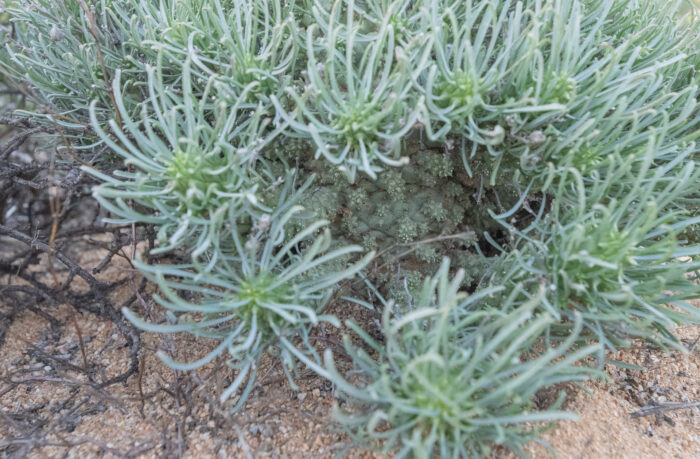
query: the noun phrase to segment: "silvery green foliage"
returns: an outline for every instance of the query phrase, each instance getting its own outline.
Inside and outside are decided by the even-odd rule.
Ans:
[[[89,123],[89,103],[96,101],[95,112],[101,123],[120,112],[110,94],[110,85],[118,71],[123,77],[122,104],[132,116],[137,114],[141,102],[147,95],[147,68],[158,66],[166,91],[176,91],[180,82],[182,64],[188,56],[193,63],[193,91],[201,96],[210,77],[216,74],[231,89],[241,92],[252,83],[249,99],[264,99],[283,90],[295,74],[297,47],[294,40],[296,23],[290,13],[293,3],[276,0],[253,2],[238,0],[216,0],[189,2],[170,0],[155,2],[147,0],[101,0],[97,2],[76,1],[36,0],[17,2],[10,0],[7,5],[15,26],[15,36],[6,44],[0,60],[0,68],[17,81],[30,80],[38,101],[43,104],[41,111],[69,130],[84,128]]]
[[[158,232],[158,251],[181,248],[182,265],[138,265],[162,290],[161,304],[171,312],[168,324],[150,324],[124,311],[144,329],[190,332],[220,342],[212,354],[193,364],[168,363],[179,368],[194,368],[224,353],[239,372],[229,394],[240,389],[242,402],[253,383],[257,358],[266,350],[279,355],[289,372],[299,360],[331,380],[357,411],[339,418],[362,441],[386,440],[385,448],[407,455],[482,455],[495,443],[515,449],[536,434],[521,422],[561,418],[559,411],[533,412],[533,393],[554,383],[584,377],[590,370],[572,363],[593,350],[615,349],[638,337],[667,346],[681,346],[670,332],[675,324],[700,322],[700,312],[687,301],[698,297],[700,158],[700,20],[682,1],[648,0],[191,0],[99,0],[88,5],[60,0],[12,1],[9,10],[16,27],[0,58],[2,71],[17,83],[29,82],[41,112],[69,133],[80,132],[81,153],[106,149],[122,163],[91,172],[103,182],[94,192],[116,221],[154,224]],[[335,286],[348,285],[356,303],[383,311],[383,342],[353,325],[366,347],[346,344],[359,381],[335,368],[330,354],[322,363],[308,332],[318,323],[338,324],[322,310]],[[364,266],[364,283],[345,282]]]
[[[91,32],[90,23],[78,1],[60,2],[48,0],[39,0],[28,2],[7,2],[8,10],[15,25],[13,37],[4,44],[5,48],[0,57],[0,68],[11,77],[19,81],[28,81],[41,103],[53,108],[56,113],[63,115],[56,121],[76,128],[88,122],[88,107],[91,100],[98,100],[100,119],[105,120],[113,115],[108,89],[98,55],[98,47],[102,55],[102,61],[108,79],[118,67],[127,72],[129,51],[120,44],[117,34],[112,33],[111,1],[100,1],[92,4],[95,18],[100,20],[102,33],[97,42]]]
[[[237,93],[248,92],[247,101],[267,101],[270,95],[279,95],[296,75],[297,56],[298,48],[294,39],[299,32],[291,12],[295,2],[285,2],[278,0],[264,0],[253,2],[242,0],[219,0],[184,2],[176,0],[167,0],[156,2],[145,0],[131,0],[136,11],[132,18],[124,17],[123,24],[129,20],[137,25],[135,33],[128,34],[134,38],[134,45],[148,56],[157,54],[168,83],[176,84],[182,62],[188,58],[192,60],[192,71],[196,84],[197,94],[201,94],[207,81],[214,75],[219,81],[219,85]],[[152,65],[155,59],[151,57],[145,61]]]
[[[438,139],[450,133],[459,135],[466,169],[484,149],[494,159],[489,174],[493,184],[499,169],[538,174],[549,160],[557,164],[570,151],[576,151],[576,167],[586,170],[615,150],[643,146],[650,135],[649,127],[666,124],[667,139],[673,142],[697,139],[700,121],[691,114],[697,110],[697,50],[694,44],[698,33],[673,18],[674,2],[637,2],[596,1],[587,2],[553,1],[528,5],[512,1],[454,2],[446,1],[426,2],[426,13],[434,39],[434,63],[425,77],[426,102],[430,115],[425,122],[433,126],[427,133]],[[670,112],[680,115],[668,119]]]
[[[156,324],[142,320],[129,309],[123,309],[124,315],[143,330],[165,333],[184,332],[220,342],[214,350],[195,362],[181,363],[161,352],[160,357],[173,368],[183,370],[195,369],[224,354],[229,365],[238,370],[235,380],[221,395],[222,401],[242,390],[234,410],[242,406],[253,387],[258,362],[265,350],[279,357],[291,382],[296,360],[293,354],[301,354],[306,359],[320,360],[309,338],[310,330],[322,321],[337,325],[337,318],[323,314],[323,310],[337,282],[350,278],[368,263],[374,254],[370,252],[354,263],[348,263],[348,255],[362,250],[357,246],[347,246],[330,250],[331,240],[328,229],[316,235],[328,222],[316,220],[291,238],[285,231],[288,222],[301,210],[301,206],[289,205],[296,199],[291,197],[291,202],[282,202],[272,214],[263,214],[256,218],[247,239],[243,241],[236,227],[238,215],[229,214],[229,222],[232,228],[232,247],[218,246],[216,262],[206,267],[198,264],[172,265],[153,265],[138,263],[139,269],[159,286],[163,296],[156,296],[157,302],[169,311],[170,323]],[[177,294],[178,290],[192,292],[198,299],[194,302],[186,300]],[[300,340],[302,350],[290,342],[295,338]],[[335,271],[338,260],[343,261],[343,267]]]
[[[247,102],[258,82],[251,82],[235,96],[237,88],[222,92],[217,77],[212,77],[199,98],[192,91],[190,58],[186,58],[182,70],[182,91],[178,97],[162,98],[163,79],[156,69],[147,68],[150,98],[142,106],[142,119],[138,122],[132,120],[122,103],[118,72],[114,90],[122,118],[123,131],[114,120],[108,124],[116,140],[103,130],[91,105],[91,116],[94,129],[131,170],[114,172],[114,178],[95,169],[85,168],[104,183],[95,189],[95,196],[109,210],[120,217],[114,223],[143,222],[157,225],[159,246],[154,252],[164,252],[183,247],[191,263],[181,265],[136,263],[141,272],[157,283],[165,298],[157,297],[157,301],[170,312],[171,324],[153,324],[140,319],[127,308],[122,312],[143,330],[167,333],[184,332],[221,341],[214,351],[196,362],[179,363],[162,353],[163,360],[176,369],[194,369],[227,352],[229,365],[238,370],[238,376],[222,395],[222,400],[242,389],[236,409],[244,403],[254,383],[257,363],[264,351],[278,352],[289,378],[295,367],[288,340],[300,338],[306,354],[316,355],[308,337],[310,329],[321,321],[337,324],[335,317],[323,315],[322,311],[335,287],[342,280],[349,279],[375,255],[371,251],[357,261],[347,257],[363,249],[358,246],[331,247],[330,231],[320,231],[329,222],[320,220],[305,224],[300,230],[289,233],[290,220],[298,217],[303,208],[297,204],[310,182],[294,187],[296,171],[290,170],[273,181],[255,171],[256,159],[269,140],[263,137],[267,119],[263,120],[259,104]],[[273,194],[256,191],[260,183],[280,190]],[[195,302],[181,298],[177,291],[187,291],[196,294]],[[276,196],[278,200],[265,205],[265,196]]]
[[[586,379],[594,370],[573,364],[596,349],[597,345],[571,351],[581,327],[580,316],[574,319],[570,336],[558,345],[540,340],[544,330],[556,321],[549,313],[537,311],[543,296],[543,289],[529,297],[519,285],[507,293],[503,287],[489,288],[471,296],[459,291],[462,270],[450,278],[449,261],[445,260],[436,274],[426,279],[412,305],[388,303],[384,307],[382,324],[383,342],[378,342],[354,324],[349,324],[365,342],[359,347],[346,337],[345,348],[354,365],[352,383],[336,368],[330,352],[325,353],[326,367],[319,371],[337,384],[338,391],[353,402],[350,411],[336,410],[340,421],[360,443],[377,445],[399,457],[467,457],[487,455],[494,444],[505,445],[518,452],[522,443],[535,438],[538,429],[522,427],[524,423],[572,419],[574,415],[558,410],[562,396],[547,409],[533,411],[533,396],[538,390],[556,383]]]
[[[546,286],[542,307],[563,321],[552,326],[552,334],[567,336],[573,316],[580,313],[585,329],[581,341],[595,340],[612,350],[628,343],[628,338],[644,338],[665,347],[679,345],[670,330],[678,323],[700,323],[700,310],[686,300],[700,296],[700,286],[697,282],[699,245],[683,240],[684,230],[698,225],[700,217],[676,206],[678,201],[696,192],[700,178],[700,170],[691,158],[698,148],[692,143],[684,150],[676,150],[672,160],[665,161],[659,147],[663,140],[651,139],[645,153],[638,156],[611,155],[606,161],[610,168],[605,175],[597,171],[585,178],[575,167],[559,171],[548,195],[553,197],[549,214],[521,231],[509,225],[508,214],[494,216],[517,235],[518,242],[503,258],[491,281],[494,285],[529,281],[534,287]],[[549,204],[540,202],[540,210]]]
[[[300,91],[291,88],[287,91],[292,98],[294,109],[290,115],[286,113],[280,103],[272,99],[279,114],[290,124],[293,134],[312,139],[316,150],[315,157],[321,156],[347,174],[351,182],[355,181],[356,171],[360,169],[374,179],[382,169],[377,163],[392,166],[406,165],[409,158],[400,156],[402,138],[412,129],[420,114],[421,98],[416,98],[411,83],[422,70],[428,57],[425,42],[426,37],[418,36],[403,46],[398,43],[391,21],[394,13],[392,4],[374,33],[361,34],[356,16],[354,0],[347,2],[335,2],[328,16],[306,29],[306,52],[308,63]]]
[[[274,132],[266,132],[268,121],[260,105],[247,102],[259,84],[253,81],[243,88],[225,88],[218,76],[209,77],[200,98],[195,95],[192,83],[192,62],[188,56],[183,64],[181,95],[164,97],[164,81],[159,69],[147,68],[149,95],[142,107],[141,120],[132,120],[123,103],[119,70],[115,76],[114,91],[121,114],[123,129],[112,120],[109,126],[116,139],[103,130],[95,114],[96,102],[91,104],[91,116],[94,128],[104,141],[132,170],[116,171],[112,177],[92,169],[87,169],[104,183],[95,189],[95,196],[109,211],[122,217],[111,222],[145,222],[157,225],[160,245],[156,251],[167,251],[185,244],[197,256],[231,238],[229,232],[224,226],[226,221],[242,209],[270,211],[259,199],[256,192],[259,180],[251,166]],[[135,203],[144,210],[135,208]]]

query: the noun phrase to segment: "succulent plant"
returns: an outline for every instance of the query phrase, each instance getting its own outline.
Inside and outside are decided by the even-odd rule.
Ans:
[[[504,279],[547,286],[543,307],[563,320],[553,327],[555,334],[566,336],[574,314],[581,314],[585,330],[581,335],[582,341],[594,339],[612,350],[629,343],[630,338],[644,338],[665,347],[679,345],[671,330],[679,323],[700,323],[700,310],[686,301],[700,294],[697,278],[700,244],[682,239],[685,229],[696,227],[700,219],[673,204],[694,192],[700,180],[700,173],[695,162],[689,159],[697,151],[694,145],[684,151],[675,151],[675,161],[652,169],[654,162],[662,164],[657,143],[651,143],[641,157],[612,155],[607,160],[610,168],[606,175],[596,174],[584,178],[575,167],[561,172],[550,193],[553,197],[548,217],[538,220],[537,224],[521,231],[513,229],[518,235],[514,250],[504,257],[500,270],[496,270],[491,283],[501,286]],[[570,183],[577,184],[578,193],[566,189]],[[506,217],[501,222],[512,229]]]
[[[296,352],[320,362],[316,351],[309,339],[310,329],[322,322],[337,324],[337,318],[322,313],[338,281],[350,278],[367,264],[374,254],[370,252],[357,262],[348,264],[348,255],[362,250],[357,246],[347,246],[330,250],[331,238],[327,229],[311,240],[328,222],[317,221],[308,225],[305,230],[288,239],[285,231],[287,223],[303,208],[281,202],[275,212],[257,217],[246,241],[242,239],[236,227],[238,215],[231,215],[232,246],[219,246],[215,264],[206,267],[196,264],[173,265],[137,263],[139,269],[157,284],[163,296],[156,296],[156,300],[169,312],[170,323],[157,324],[142,320],[126,307],[123,314],[142,329],[163,333],[186,332],[198,337],[216,340],[218,344],[210,353],[195,362],[179,363],[163,352],[159,356],[173,368],[184,370],[196,369],[227,352],[229,365],[238,371],[235,381],[221,394],[222,401],[242,389],[234,410],[242,406],[253,386],[258,362],[265,351],[279,357],[292,384]],[[196,301],[186,300],[177,293],[183,290],[194,293]],[[302,351],[290,341],[297,338],[301,340]]]
[[[94,129],[131,170],[115,172],[113,177],[91,168],[85,169],[104,181],[94,192],[101,204],[120,217],[116,222],[142,221],[157,225],[160,245],[156,251],[166,251],[182,245],[191,246],[193,253],[200,254],[212,246],[220,243],[223,235],[229,233],[224,227],[226,220],[241,209],[269,210],[257,199],[256,190],[259,181],[248,164],[253,164],[265,145],[274,134],[265,132],[269,120],[258,106],[247,104],[250,93],[259,85],[253,81],[236,96],[227,91],[216,90],[221,80],[211,76],[203,95],[197,99],[191,84],[191,61],[187,58],[182,69],[182,90],[180,96],[160,97],[165,85],[158,69],[148,68],[149,97],[143,106],[141,120],[132,120],[124,105],[120,84],[121,73],[117,71],[114,87],[115,99],[120,110],[123,129],[113,121],[108,125],[113,136],[104,131],[95,113],[96,102],[91,104],[91,117]]]
[[[466,457],[486,455],[495,444],[505,445],[519,452],[520,445],[537,434],[538,428],[528,427],[525,423],[571,419],[573,415],[557,410],[564,398],[560,397],[550,406],[538,411],[532,401],[538,390],[560,382],[581,380],[596,370],[572,364],[596,350],[597,345],[571,350],[581,328],[580,317],[575,320],[571,334],[566,341],[557,345],[542,340],[543,331],[556,320],[546,312],[536,313],[545,289],[529,297],[519,286],[508,293],[501,287],[486,289],[472,296],[459,291],[463,270],[450,279],[449,261],[445,260],[436,274],[426,279],[411,305],[388,302],[383,309],[382,331],[383,343],[373,339],[356,324],[349,325],[363,340],[363,346],[354,345],[346,336],[345,350],[352,360],[354,382],[350,382],[336,367],[330,350],[325,354],[326,366],[318,371],[337,384],[338,390],[351,401],[348,411],[336,408],[340,421],[361,444],[374,444],[401,457],[411,455],[417,457]]]
[[[392,5],[375,32],[369,36],[360,34],[355,18],[354,0],[347,2],[335,2],[326,20],[327,27],[322,31],[315,23],[306,30],[306,51],[308,62],[300,94],[293,87],[287,90],[294,103],[293,113],[286,113],[280,102],[272,98],[279,115],[288,122],[292,130],[292,135],[311,139],[316,148],[315,157],[322,156],[341,170],[354,182],[358,168],[374,179],[382,169],[376,162],[394,167],[407,164],[409,158],[400,156],[401,140],[413,127],[418,118],[420,110],[420,98],[415,98],[412,81],[414,75],[420,72],[427,58],[427,48],[420,43],[422,37],[417,37],[404,47],[397,45],[391,18]]]

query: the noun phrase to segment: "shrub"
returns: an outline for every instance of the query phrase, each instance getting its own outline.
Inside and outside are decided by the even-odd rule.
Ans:
[[[694,279],[700,247],[683,239],[683,231],[698,224],[698,216],[675,206],[683,196],[692,195],[700,179],[700,173],[691,159],[695,148],[674,151],[674,160],[666,164],[659,157],[658,141],[651,140],[644,155],[623,157],[611,154],[606,161],[609,168],[604,175],[599,170],[584,178],[575,167],[560,172],[549,195],[553,197],[549,214],[522,231],[514,228],[505,215],[497,217],[516,234],[515,248],[502,258],[502,271],[494,273],[492,283],[501,286],[505,280],[547,286],[543,301],[549,311],[564,321],[555,325],[555,334],[567,336],[574,315],[580,312],[586,331],[581,336],[583,341],[594,339],[613,351],[620,345],[629,345],[628,338],[643,338],[666,347],[679,345],[671,331],[676,323],[698,323],[700,311],[685,300],[700,295],[700,287]],[[579,188],[575,194],[566,188],[572,184]],[[655,161],[661,165],[651,169]]]
[[[218,257],[205,268],[198,264],[160,265],[137,264],[143,273],[157,284],[165,298],[156,295],[156,300],[168,310],[180,313],[177,317],[170,315],[171,323],[155,324],[144,321],[125,307],[122,313],[143,330],[169,333],[182,332],[221,341],[208,355],[194,362],[184,363],[175,362],[166,354],[160,352],[160,357],[175,369],[188,370],[198,368],[225,352],[229,355],[227,362],[238,371],[236,379],[221,395],[222,401],[243,388],[234,410],[242,406],[253,386],[258,362],[264,351],[278,356],[293,386],[291,371],[295,369],[294,353],[304,352],[319,361],[317,353],[309,338],[310,329],[323,321],[338,325],[335,317],[322,314],[335,285],[341,280],[350,278],[367,264],[373,253],[369,253],[360,260],[347,266],[347,255],[362,250],[357,245],[328,250],[331,244],[330,233],[326,230],[308,243],[308,238],[328,223],[317,220],[292,238],[286,238],[285,225],[302,208],[281,201],[274,213],[257,216],[247,240],[242,241],[236,227],[237,215],[231,215],[233,245],[219,247]],[[196,293],[197,302],[189,301],[178,295],[177,290]],[[299,351],[289,339],[301,338],[303,351]],[[299,252],[299,245],[307,246]]]
[[[336,368],[330,352],[326,353],[326,369],[317,370],[337,384],[339,392],[355,402],[351,411],[343,412],[336,407],[339,422],[364,444],[379,443],[385,452],[394,451],[399,456],[438,457],[465,457],[487,455],[494,444],[505,445],[519,453],[521,444],[536,437],[540,428],[527,428],[523,424],[576,417],[557,409],[563,401],[563,394],[550,406],[534,411],[533,397],[539,390],[557,383],[584,379],[593,372],[589,367],[572,365],[596,349],[597,345],[571,350],[581,328],[581,319],[577,318],[566,341],[557,345],[541,341],[543,330],[555,321],[551,315],[537,312],[545,288],[528,298],[518,285],[508,295],[502,287],[485,289],[471,296],[458,291],[463,270],[449,279],[449,261],[445,260],[435,276],[427,278],[412,305],[388,303],[384,306],[382,329],[384,342],[379,343],[355,324],[349,324],[362,338],[369,353],[346,337],[345,348],[356,368],[353,372],[362,382],[349,383]]]
[[[595,351],[601,366],[608,351],[640,338],[669,347],[682,347],[671,332],[676,323],[698,323],[700,312],[686,300],[698,298],[700,178],[699,23],[697,12],[682,2],[605,0],[333,0],[194,0],[106,0],[96,1],[30,0],[8,4],[15,31],[7,36],[0,67],[12,84],[28,84],[38,110],[21,114],[56,124],[59,150],[72,142],[89,172],[101,182],[93,191],[113,222],[151,224],[157,232],[157,251],[171,254],[176,263],[137,264],[161,289],[160,303],[171,312],[166,325],[144,322],[132,310],[123,312],[144,330],[189,332],[218,341],[214,352],[191,365],[165,360],[177,368],[193,368],[225,353],[238,374],[225,396],[240,392],[239,407],[253,385],[256,363],[263,352],[279,354],[290,377],[299,360],[332,381],[355,411],[340,418],[358,440],[406,455],[483,455],[496,443],[515,450],[538,433],[522,421],[562,418],[557,406],[533,412],[536,391],[595,373],[580,360]],[[360,323],[348,325],[365,344],[345,343],[358,381],[341,372],[328,352],[324,360],[308,333],[320,321],[339,326],[341,321],[322,312],[340,286],[348,299],[384,314],[381,338],[371,338]]]
[[[114,88],[115,100],[122,114],[123,129],[113,121],[109,125],[115,139],[102,129],[96,115],[96,102],[92,102],[90,113],[94,128],[104,141],[133,171],[116,171],[112,177],[93,169],[87,169],[104,183],[95,189],[95,195],[102,205],[123,219],[112,222],[139,221],[157,224],[160,245],[155,252],[167,251],[179,246],[191,246],[195,256],[220,243],[226,232],[223,227],[228,217],[243,209],[271,210],[260,203],[255,193],[260,181],[249,164],[253,164],[267,142],[265,129],[269,123],[260,107],[246,102],[257,83],[251,83],[236,94],[220,90],[220,78],[210,77],[201,98],[195,96],[192,85],[191,60],[186,58],[182,70],[182,93],[163,97],[164,80],[158,69],[148,68],[149,97],[143,107],[140,121],[132,120],[123,102],[123,94],[119,85],[121,73],[117,70]]]
[[[308,60],[303,94],[297,94],[291,87],[288,91],[294,103],[294,114],[287,114],[276,99],[272,99],[276,109],[290,124],[295,135],[312,139],[316,149],[316,158],[320,155],[346,173],[353,183],[358,168],[374,179],[382,169],[375,162],[391,166],[400,166],[407,163],[408,157],[398,157],[402,138],[411,130],[418,118],[421,103],[412,90],[412,80],[420,73],[427,58],[425,46],[420,43],[426,38],[419,35],[404,46],[397,45],[394,28],[391,19],[395,17],[394,4],[390,5],[376,32],[361,35],[355,22],[354,0],[347,3],[335,2],[325,21],[326,27],[320,32],[315,24],[307,28],[306,52]]]

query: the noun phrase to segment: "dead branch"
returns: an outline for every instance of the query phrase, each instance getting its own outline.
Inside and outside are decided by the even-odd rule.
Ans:
[[[634,418],[653,415],[659,415],[668,411],[690,408],[696,407],[700,407],[700,400],[695,402],[682,403],[670,402],[659,403],[645,406],[639,411],[631,413],[631,417]]]

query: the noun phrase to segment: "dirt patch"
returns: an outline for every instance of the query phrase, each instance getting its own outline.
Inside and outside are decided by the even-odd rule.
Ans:
[[[686,352],[673,351],[668,354],[652,346],[642,343],[611,356],[614,360],[645,367],[643,371],[607,366],[606,371],[610,377],[609,381],[589,381],[572,394],[566,408],[578,414],[580,422],[565,421],[543,436],[543,440],[549,442],[560,457],[567,458],[633,457],[638,458],[697,458],[700,450],[700,408],[696,405],[681,409],[670,409],[700,401],[700,352],[698,348],[699,326],[685,326],[676,330],[676,334],[690,350]],[[529,452],[537,458],[546,454],[543,447],[530,447]],[[633,417],[632,413],[654,410],[655,405],[657,414]]]

